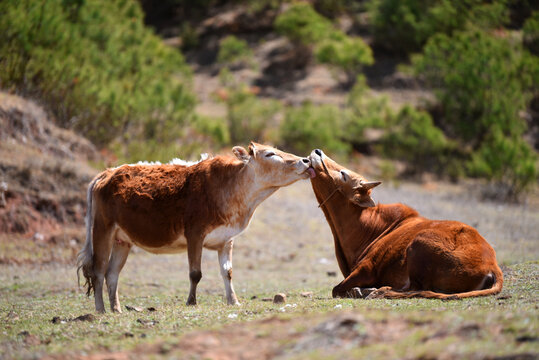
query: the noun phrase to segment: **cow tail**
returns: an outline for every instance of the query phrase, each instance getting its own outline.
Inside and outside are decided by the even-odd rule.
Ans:
[[[86,281],[83,286],[87,288],[86,295],[90,296],[94,288],[93,279],[94,276],[93,271],[93,243],[92,238],[95,212],[93,205],[93,190],[96,183],[100,178],[98,175],[89,185],[87,191],[87,210],[85,218],[86,228],[86,239],[83,249],[78,253],[77,262],[77,279],[80,288],[80,272],[82,269],[82,273]]]
[[[440,293],[428,290],[420,291],[397,291],[390,288],[386,290],[382,288],[381,291],[375,291],[367,298],[384,298],[388,299],[417,298],[425,298],[447,300],[455,300],[467,298],[494,295],[500,293],[503,287],[503,274],[498,265],[490,274],[494,276],[494,283],[490,288],[459,293],[450,294]]]

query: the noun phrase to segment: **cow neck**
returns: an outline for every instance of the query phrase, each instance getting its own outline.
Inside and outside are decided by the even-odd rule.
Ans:
[[[258,205],[277,190],[279,187],[262,186],[256,179],[256,173],[249,165],[242,165],[234,176],[235,180],[232,187],[226,192],[226,197],[231,200],[229,203],[234,203],[240,207],[232,211],[237,211],[237,209],[245,209],[248,213],[247,215],[249,219]]]
[[[242,170],[244,173],[244,178],[246,181],[246,190],[245,197],[246,205],[256,208],[259,204],[279,189],[279,187],[273,186],[263,186],[256,178],[256,174],[254,170],[248,166],[245,166]]]
[[[348,264],[352,267],[360,255],[373,243],[377,240],[387,227],[391,227],[392,223],[386,220],[376,207],[372,208],[363,208],[349,202],[347,198],[338,191],[337,194],[327,201],[324,207],[330,218],[341,246],[344,251]]]

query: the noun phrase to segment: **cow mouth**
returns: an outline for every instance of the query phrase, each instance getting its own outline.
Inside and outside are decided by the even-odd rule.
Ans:
[[[313,167],[309,167],[306,171],[309,175],[311,179],[316,177],[316,173]]]
[[[321,156],[320,156],[313,151],[308,158],[311,162],[311,164],[310,168],[312,168],[315,172],[316,175],[316,171],[320,171],[323,170],[322,161],[323,161]]]

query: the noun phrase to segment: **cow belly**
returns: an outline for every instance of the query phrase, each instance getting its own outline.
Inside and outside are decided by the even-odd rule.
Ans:
[[[150,247],[130,238],[129,236],[122,228],[118,227],[116,234],[116,241],[128,243],[139,247],[151,253],[158,254],[171,254],[185,252],[187,249],[187,241],[184,235],[180,235],[178,238],[167,244],[159,247]]]
[[[243,229],[237,227],[225,226],[221,226],[216,228],[206,235],[203,245],[206,248],[216,250],[221,249],[225,242],[242,232]]]

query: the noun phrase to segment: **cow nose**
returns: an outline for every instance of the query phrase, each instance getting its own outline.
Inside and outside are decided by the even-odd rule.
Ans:
[[[303,159],[301,161],[305,164],[309,164],[310,163],[309,159],[305,158],[301,158]]]
[[[314,151],[316,155],[321,156],[322,156],[322,151],[319,149],[315,149]]]

